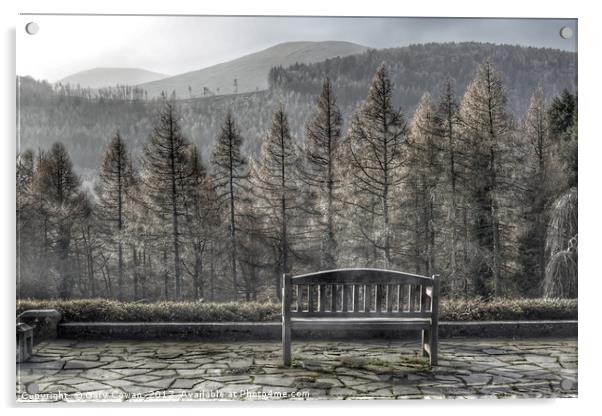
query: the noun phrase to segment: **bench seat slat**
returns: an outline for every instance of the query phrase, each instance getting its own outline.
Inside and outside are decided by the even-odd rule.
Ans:
[[[335,317],[316,317],[308,319],[305,318],[292,316],[290,321],[297,322],[329,322],[336,323],[349,322],[353,323],[370,322],[388,322],[392,323],[409,322],[425,322],[430,323],[432,319],[424,317],[415,317],[411,318],[403,317],[357,317],[353,318],[343,317],[339,318]]]
[[[318,329],[322,328],[337,329],[351,329],[364,330],[397,328],[414,329],[422,329],[429,328],[431,324],[430,319],[410,319],[364,318],[352,319],[348,318],[342,319],[323,319],[315,318],[311,319],[291,318],[291,326],[294,328],[303,328]]]
[[[314,311],[315,312],[309,312],[305,311],[301,312],[292,311],[290,316],[301,318],[347,318],[370,319],[373,317],[387,317],[399,319],[418,318],[430,318],[432,312],[428,311],[423,313],[418,311],[412,312],[404,312],[400,313],[396,312],[385,312],[387,311],[363,313],[345,312],[340,311],[334,312],[327,311],[323,313]]]

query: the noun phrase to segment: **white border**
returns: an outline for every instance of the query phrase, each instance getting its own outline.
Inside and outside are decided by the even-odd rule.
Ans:
[[[282,15],[414,16],[579,18],[579,60],[580,142],[579,146],[580,196],[580,276],[579,399],[551,400],[474,400],[466,402],[448,401],[429,403],[425,401],[396,403],[371,401],[347,403],[336,402],[286,403],[214,403],[210,406],[178,406],[178,412],[196,413],[218,411],[230,413],[260,412],[264,414],[293,415],[319,411],[333,412],[335,406],[344,406],[341,410],[353,414],[363,414],[371,407],[379,407],[378,412],[432,412],[444,414],[507,415],[511,413],[534,412],[552,414],[587,412],[590,407],[595,407],[602,385],[598,383],[602,358],[600,350],[600,300],[602,274],[599,269],[598,237],[600,233],[600,168],[602,133],[599,120],[602,107],[600,48],[600,15],[593,1],[544,1],[506,0],[499,2],[458,0],[400,1],[371,0],[362,2],[311,0],[294,1],[224,0],[217,2],[197,2],[181,0],[147,0],[143,1],[107,0],[88,2],[73,0],[31,1],[3,0],[0,4],[4,50],[1,66],[3,91],[0,109],[4,146],[0,187],[3,237],[0,252],[3,267],[2,280],[3,319],[2,334],[12,334],[14,314],[15,238],[14,228],[15,81],[15,17],[18,12],[75,13],[214,14]],[[14,408],[14,368],[12,336],[5,336],[1,344],[3,357],[2,404],[12,413],[20,410]],[[104,414],[108,412],[125,412],[132,408],[105,405],[101,408],[54,407],[46,409],[20,409],[49,415],[78,414]],[[166,407],[154,405],[140,410],[150,413],[165,413]]]

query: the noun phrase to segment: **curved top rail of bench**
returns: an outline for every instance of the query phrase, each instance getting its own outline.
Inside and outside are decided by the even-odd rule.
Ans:
[[[369,268],[349,268],[345,269],[339,269],[323,271],[295,276],[291,278],[291,284],[308,284],[312,285],[319,284],[403,284],[429,285],[433,285],[434,278],[413,274],[390,270]]]

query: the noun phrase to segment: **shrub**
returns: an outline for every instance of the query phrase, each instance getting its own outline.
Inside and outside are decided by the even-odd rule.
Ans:
[[[136,322],[254,322],[276,321],[280,319],[280,305],[273,303],[242,302],[238,303],[161,302],[144,304],[101,299],[63,300],[39,300],[26,299],[17,301],[17,314],[28,309],[42,309],[49,308],[61,311],[66,321],[89,322],[93,321]],[[441,306],[440,320],[447,321],[526,320],[553,320],[577,318],[577,299],[499,299],[487,301],[473,299],[471,300],[443,300]]]
[[[263,321],[270,321],[278,319],[280,315],[280,305],[265,303],[237,303],[233,302],[223,303],[177,302],[138,303],[99,299],[67,300],[35,300],[26,299],[17,302],[17,313],[29,309],[38,309],[49,308],[61,311],[65,321],[100,321],[153,322],[206,322]]]
[[[578,304],[577,299],[556,299],[549,298],[545,299],[497,299],[486,301],[477,299],[469,300],[443,300],[441,307],[440,320],[453,321],[485,321],[490,320],[494,321],[507,320],[548,320],[577,319]]]

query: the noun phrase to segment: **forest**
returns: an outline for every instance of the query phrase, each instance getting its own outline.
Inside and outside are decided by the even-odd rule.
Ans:
[[[381,62],[386,64],[395,87],[392,93],[393,104],[407,115],[413,114],[422,95],[438,96],[442,85],[449,78],[453,79],[456,90],[462,94],[474,75],[475,68],[489,57],[499,71],[507,92],[508,112],[518,119],[526,113],[533,92],[540,84],[548,101],[565,90],[576,91],[577,75],[576,54],[560,50],[480,43],[435,43],[378,50],[306,65],[299,64],[286,68],[274,68],[267,76],[270,89],[251,93],[210,96],[191,99],[187,96],[178,96],[182,132],[198,146],[204,161],[208,163],[219,130],[228,111],[234,114],[245,139],[242,145],[243,152],[251,157],[259,157],[266,128],[271,121],[273,109],[281,102],[288,111],[291,131],[297,140],[305,140],[305,126],[312,113],[316,96],[320,93],[323,80],[328,76],[336,93],[345,131],[356,108],[364,99],[373,76]],[[117,86],[95,90],[66,85],[46,83],[20,76],[18,93],[20,146],[24,148],[48,150],[55,141],[61,141],[70,153],[76,170],[86,185],[95,180],[104,148],[110,140],[112,132],[119,130],[126,139],[134,157],[139,157],[151,131],[155,115],[161,105],[160,100],[147,98],[137,87]]]
[[[288,100],[269,100],[270,117],[255,119],[260,138],[258,151],[249,148],[249,133],[239,121],[250,116],[239,103],[219,112],[219,122],[211,139],[191,140],[203,127],[184,128],[184,113],[194,112],[195,106],[166,95],[148,104],[138,91],[123,125],[107,124],[106,143],[93,174],[90,170],[95,154],[78,158],[77,168],[68,147],[58,138],[51,146],[23,148],[17,157],[17,220],[18,298],[109,298],[128,300],[270,301],[279,299],[281,275],[344,267],[378,267],[441,277],[443,294],[446,298],[577,297],[577,95],[552,85],[553,96],[540,84],[520,94],[529,94],[524,111],[509,92],[507,78],[488,57],[462,74],[472,74],[468,80],[442,76],[443,82],[424,88],[415,105],[399,99],[396,80],[404,76],[400,64],[390,65],[386,59],[371,67],[371,80],[357,105],[354,91],[342,86],[342,68],[366,68],[359,64],[321,71],[318,66],[346,60],[380,58],[372,52],[306,67],[274,68],[270,73],[270,91],[240,97],[248,108],[260,106],[266,96],[278,97],[277,91],[288,91]],[[61,98],[78,101],[84,109],[92,102],[107,108],[93,123],[124,106],[121,98],[71,96]],[[32,80],[23,81],[44,100],[57,93]],[[301,127],[290,126],[300,118],[293,96],[310,102]],[[21,94],[21,99],[36,101],[36,94]],[[228,98],[216,97],[227,107]],[[148,135],[140,140],[139,129]]]

